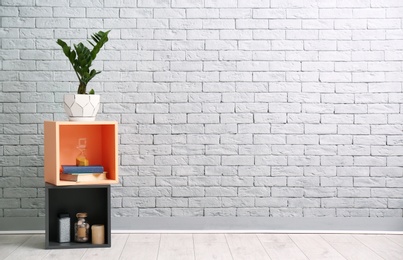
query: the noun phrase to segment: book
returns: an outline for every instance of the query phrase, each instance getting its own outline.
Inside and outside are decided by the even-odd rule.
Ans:
[[[104,173],[90,173],[70,174],[60,173],[60,180],[68,181],[81,182],[87,182],[103,180],[107,180],[106,172],[102,172]]]
[[[83,173],[103,173],[104,171],[104,170],[103,166],[99,165],[82,166],[68,165],[62,165],[62,173],[68,174],[68,173],[72,174],[72,173],[76,174]]]

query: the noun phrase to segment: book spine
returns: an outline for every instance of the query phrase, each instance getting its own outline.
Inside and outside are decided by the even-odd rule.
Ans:
[[[63,173],[69,174],[76,173],[102,173],[104,172],[104,168],[101,166],[63,166],[62,169]]]

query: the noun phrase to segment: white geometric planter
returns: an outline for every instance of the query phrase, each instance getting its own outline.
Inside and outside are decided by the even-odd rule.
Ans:
[[[90,94],[64,94],[64,107],[65,111],[69,117],[69,121],[95,121],[95,118],[100,106],[100,95]]]

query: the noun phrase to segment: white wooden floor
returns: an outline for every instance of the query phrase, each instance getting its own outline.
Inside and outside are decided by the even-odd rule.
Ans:
[[[112,234],[112,248],[48,250],[44,250],[44,235],[0,235],[0,259],[15,259],[19,260],[34,259],[67,259],[71,260],[80,259],[105,259],[109,260],[118,259],[142,260],[155,259],[161,260],[200,259],[206,260],[221,259],[245,260],[272,259],[290,260],[295,259],[348,259],[371,260],[379,259],[392,260],[403,260],[403,235],[369,235],[347,234]]]

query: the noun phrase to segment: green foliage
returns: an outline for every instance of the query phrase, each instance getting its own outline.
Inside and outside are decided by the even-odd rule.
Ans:
[[[61,46],[63,51],[65,55],[69,60],[72,65],[79,80],[78,94],[86,94],[86,89],[88,82],[98,74],[102,72],[94,69],[90,70],[92,63],[95,59],[100,50],[103,46],[108,40],[108,34],[110,30],[105,32],[101,31],[94,33],[91,37],[93,41],[87,40],[92,45],[93,49],[89,50],[84,44],[80,43],[76,45],[74,43],[74,49],[67,45],[63,40],[59,39],[57,40],[57,44]],[[94,94],[93,88],[90,92],[90,94]]]

